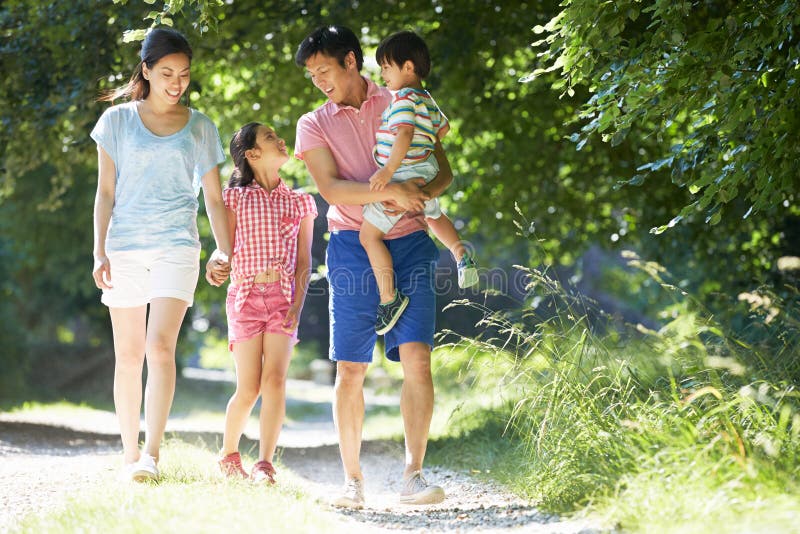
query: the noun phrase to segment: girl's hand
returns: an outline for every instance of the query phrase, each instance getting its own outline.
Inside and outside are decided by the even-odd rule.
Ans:
[[[297,306],[293,304],[289,309],[283,321],[281,326],[284,331],[288,334],[293,334],[296,330],[298,326],[301,309]]]
[[[206,270],[205,277],[209,284],[218,287],[222,285],[228,277],[231,270],[231,266],[229,261],[227,255],[215,249],[206,265]]]
[[[111,289],[113,286],[111,279],[111,275],[110,262],[107,256],[103,255],[101,256],[96,256],[94,260],[94,266],[92,275],[97,288],[102,289]]]

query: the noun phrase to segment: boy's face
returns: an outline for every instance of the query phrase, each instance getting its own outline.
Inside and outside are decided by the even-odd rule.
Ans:
[[[403,75],[403,71],[396,63],[385,61],[381,65],[381,77],[388,88],[392,91],[396,91],[405,87],[405,78]]]

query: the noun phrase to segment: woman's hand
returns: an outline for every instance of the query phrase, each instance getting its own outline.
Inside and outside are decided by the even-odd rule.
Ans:
[[[92,275],[97,288],[102,289],[110,289],[114,286],[111,280],[111,273],[110,262],[107,256],[103,255],[99,255],[94,257],[94,266]]]
[[[227,255],[217,249],[212,254],[206,265],[206,270],[205,277],[209,284],[218,287],[223,284],[230,274],[231,270],[231,266],[229,261]]]

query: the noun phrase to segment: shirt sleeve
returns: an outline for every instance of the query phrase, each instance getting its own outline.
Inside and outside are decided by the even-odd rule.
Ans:
[[[411,91],[405,91],[401,90],[396,93],[391,104],[388,117],[388,126],[393,132],[397,130],[398,126],[404,125],[415,126],[417,99],[416,95]]]
[[[301,219],[305,217],[311,215],[315,219],[318,213],[315,200],[313,196],[307,193],[303,193],[299,195],[297,204],[299,213]]]
[[[91,138],[108,153],[117,168],[119,169],[118,140],[115,134],[117,120],[116,119],[118,115],[113,108],[108,108],[102,114],[90,134]]]
[[[315,119],[313,113],[305,113],[298,121],[296,129],[296,138],[294,150],[294,154],[296,158],[302,160],[304,152],[317,148],[329,146],[324,134],[318,123]]]
[[[226,208],[236,212],[238,208],[238,205],[241,194],[240,188],[235,188],[227,187],[222,192],[223,201]]]
[[[206,116],[202,117],[203,123],[202,132],[199,142],[198,150],[194,170],[194,184],[195,192],[198,192],[202,184],[202,177],[216,166],[225,161],[225,156],[219,134],[217,128]]]

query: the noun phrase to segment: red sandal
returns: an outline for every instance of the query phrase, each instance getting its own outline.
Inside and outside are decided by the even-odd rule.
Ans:
[[[275,484],[275,480],[274,476],[276,472],[272,464],[265,460],[261,460],[254,465],[250,476],[253,482],[258,483],[268,482],[270,484]]]
[[[218,462],[222,474],[229,478],[237,478],[244,479],[248,478],[248,474],[243,468],[239,451],[227,455],[220,459]]]

